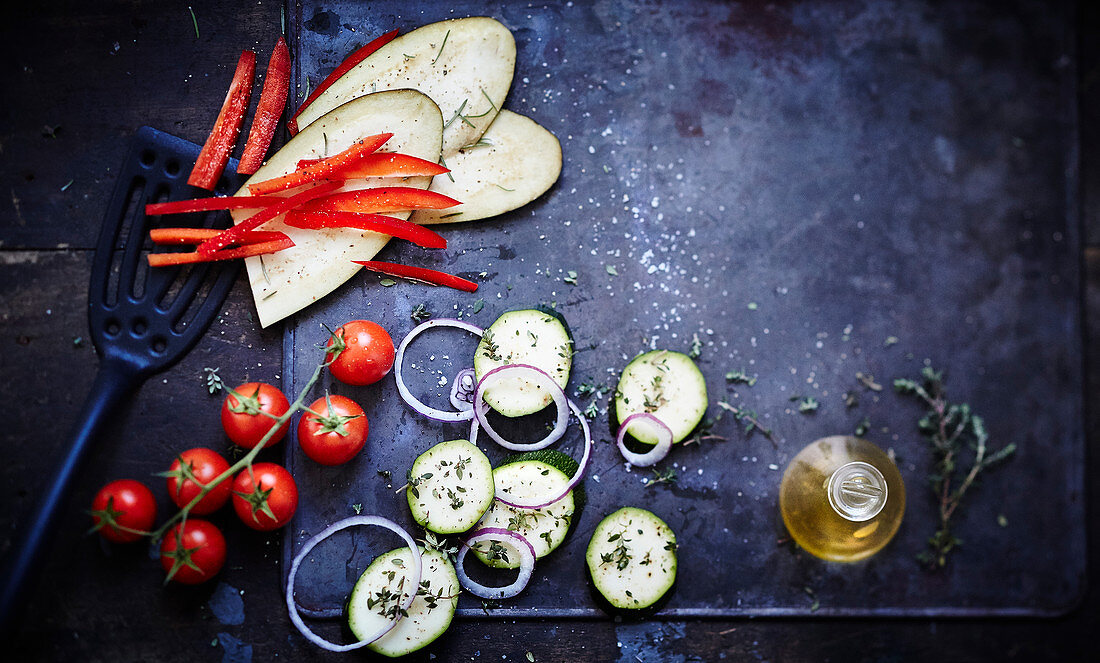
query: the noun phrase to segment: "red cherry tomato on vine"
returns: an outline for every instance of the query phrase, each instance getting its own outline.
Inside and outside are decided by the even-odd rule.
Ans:
[[[355,401],[340,395],[329,395],[315,401],[308,407],[313,412],[308,412],[301,417],[297,431],[298,441],[304,453],[314,461],[323,465],[338,465],[346,462],[355,456],[365,445],[369,429],[368,421],[363,410]]]
[[[231,393],[226,397],[221,410],[221,421],[227,436],[237,445],[249,449],[254,448],[273,426],[276,417],[283,415],[289,410],[289,402],[283,393],[275,387],[265,383],[250,382],[241,385],[234,390],[240,398]],[[285,437],[289,425],[288,421],[272,437],[265,446],[271,446]]]
[[[298,502],[298,492],[295,480],[285,468],[276,463],[254,463],[250,469],[246,467],[234,479],[232,500],[234,509],[241,521],[253,529],[264,531],[277,529],[287,524],[296,510]]]
[[[182,453],[173,461],[168,472],[164,473],[167,478],[167,489],[169,497],[177,507],[182,508],[189,503],[214,479],[229,469],[230,465],[219,453],[206,448],[193,448]],[[210,514],[219,509],[228,501],[231,490],[231,477],[218,484],[199,501],[191,510],[191,514],[198,515]]]
[[[140,539],[151,530],[156,518],[156,501],[150,489],[140,482],[132,479],[122,479],[108,483],[99,490],[93,499],[92,506],[93,531],[98,531],[104,539],[117,543],[131,543]]]
[[[169,530],[162,541],[160,549],[160,558],[162,567],[169,575],[169,580],[184,584],[197,584],[210,580],[221,570],[226,560],[226,541],[220,530],[207,520],[190,518]]]
[[[378,381],[390,371],[394,362],[395,350],[393,342],[386,330],[375,322],[364,320],[355,320],[344,324],[335,331],[327,343],[327,358],[332,362],[329,367],[331,374],[340,381],[352,385],[367,385]]]

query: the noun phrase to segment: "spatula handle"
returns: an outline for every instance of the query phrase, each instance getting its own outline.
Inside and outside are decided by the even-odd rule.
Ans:
[[[91,391],[86,400],[79,420],[72,432],[70,445],[46,485],[40,491],[40,499],[4,561],[0,579],[0,641],[5,641],[14,634],[16,625],[26,606],[26,600],[48,555],[48,545],[62,515],[78,471],[99,430],[119,403],[140,383],[139,373],[122,361],[105,359],[101,364]]]

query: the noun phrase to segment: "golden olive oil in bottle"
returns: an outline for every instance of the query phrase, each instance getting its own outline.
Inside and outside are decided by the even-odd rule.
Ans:
[[[817,440],[804,448],[792,459],[782,478],[779,497],[780,510],[786,527],[796,543],[810,553],[826,560],[848,562],[864,559],[876,553],[889,542],[899,528],[905,510],[905,489],[898,468],[883,451],[868,441],[849,436],[832,436]]]

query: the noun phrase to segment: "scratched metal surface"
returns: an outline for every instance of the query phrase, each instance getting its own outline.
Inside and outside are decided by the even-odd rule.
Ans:
[[[504,217],[446,228],[450,248],[435,253],[393,243],[379,257],[469,275],[482,285],[473,295],[405,283],[383,288],[375,276],[360,276],[286,325],[286,375],[295,391],[313,369],[326,324],[362,317],[378,320],[399,340],[413,325],[409,312],[423,302],[436,317],[458,315],[483,326],[508,309],[553,303],[570,321],[578,349],[570,392],[583,380],[611,386],[629,357],[652,346],[687,351],[697,335],[712,405],[721,398],[753,408],[776,433],[778,447],[724,419],[713,429],[727,441],[676,449],[662,466],[678,469],[678,485],[647,487],[616,458],[603,399],[586,506],[567,544],[541,563],[526,593],[489,610],[464,595],[460,614],[502,616],[600,616],[585,579],[582,556],[594,523],[619,505],[643,505],[664,517],[680,537],[680,580],[660,615],[1049,615],[1070,609],[1084,587],[1083,442],[1079,242],[1071,32],[1068,12],[1042,3],[954,3],[933,9],[921,2],[740,5],[716,2],[432,3],[314,1],[293,6],[288,16],[300,86],[315,85],[347,52],[383,31],[468,15],[492,15],[513,30],[520,54],[507,106],[548,126],[562,141],[565,166],[559,183],[540,200]],[[826,564],[784,543],[776,496],[783,467],[804,444],[824,435],[852,432],[865,416],[872,423],[867,438],[896,452],[908,490],[908,511],[897,538],[874,559],[851,565]],[[343,468],[319,468],[289,444],[288,459],[303,495],[283,551],[287,560],[311,534],[360,507],[412,526],[402,497],[393,494],[414,457],[434,442],[466,436],[466,428],[423,421],[403,407],[390,380],[367,388],[348,388],[325,377],[322,386],[363,401],[372,427],[366,453]],[[916,376],[925,361],[949,369],[949,391],[985,416],[994,444],[1017,443],[1017,456],[977,486],[957,520],[965,543],[944,572],[928,574],[913,559],[935,527],[935,505],[925,484],[931,457],[914,428],[922,409],[888,390],[893,377]],[[395,545],[385,534],[365,530],[336,539],[312,555],[298,590],[299,601],[312,607],[337,606],[373,554]],[[435,381],[466,365],[474,344],[460,334],[425,335],[412,360],[424,369],[418,388],[445,402]],[[725,371],[743,368],[760,378],[753,387],[726,385]],[[791,396],[812,396],[822,404],[814,415],[799,414]],[[872,374],[888,388],[880,393],[861,389],[855,373]],[[860,405],[846,409],[842,393],[859,391]]]

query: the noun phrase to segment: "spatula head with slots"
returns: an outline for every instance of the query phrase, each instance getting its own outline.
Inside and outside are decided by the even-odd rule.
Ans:
[[[149,217],[144,212],[146,203],[193,198],[198,191],[186,183],[187,173],[200,151],[198,145],[145,126],[134,135],[127,160],[117,180],[96,249],[89,291],[89,327],[96,349],[104,360],[120,360],[142,377],[163,370],[181,358],[197,342],[219,312],[240,270],[237,262],[149,268],[145,255],[152,247],[147,235],[152,227],[183,226],[227,226],[229,217],[225,212]],[[235,163],[231,161],[216,189],[217,194],[237,190],[246,178],[235,174]]]

